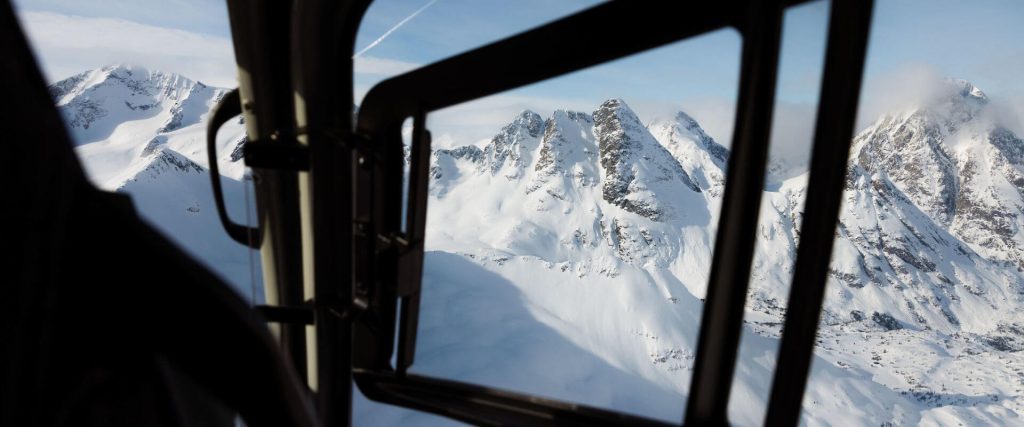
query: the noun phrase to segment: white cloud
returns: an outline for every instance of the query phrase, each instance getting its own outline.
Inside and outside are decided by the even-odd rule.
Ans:
[[[992,105],[995,107],[995,111],[997,123],[1005,127],[1013,132],[1020,138],[1024,138],[1024,94],[1012,94],[1005,97],[992,97]]]
[[[943,77],[933,66],[921,63],[911,63],[899,67],[889,72],[865,79],[860,99],[856,125],[858,131],[863,129],[875,121],[884,114],[903,110],[930,99],[941,85]]]
[[[23,26],[49,81],[56,81],[86,70],[114,63],[129,63],[153,69],[178,73],[214,86],[231,87],[236,86],[236,72],[232,46],[230,39],[180,30],[136,23],[122,19],[84,17],[47,12],[22,11],[19,15]]]
[[[932,65],[920,63],[913,63],[902,66],[891,71],[868,79],[865,83],[858,114],[857,129],[862,129],[874,122],[883,114],[905,110],[929,102],[935,97],[947,95],[948,86],[943,82],[950,78],[962,78],[973,84],[978,84],[969,76],[945,75]],[[1000,124],[1020,135],[1024,134],[1024,93],[1013,90],[1008,91],[1001,87],[994,91],[990,88],[977,86],[989,99],[988,113]]]

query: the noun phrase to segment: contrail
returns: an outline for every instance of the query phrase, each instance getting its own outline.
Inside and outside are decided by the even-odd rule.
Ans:
[[[357,58],[380,43],[395,31],[429,7],[434,4],[438,0],[430,0],[430,1],[407,17],[388,30],[382,35],[367,46],[352,56],[353,59]]]

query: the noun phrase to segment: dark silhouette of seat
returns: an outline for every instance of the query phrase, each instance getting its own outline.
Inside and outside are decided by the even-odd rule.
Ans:
[[[88,183],[9,2],[0,3],[0,77],[6,102],[0,113],[0,135],[4,136],[5,160],[4,218],[7,226],[0,313],[0,426],[60,425],[113,425],[136,426],[233,425],[236,412],[251,426],[314,425],[308,399],[261,318],[223,282],[138,218],[127,196],[97,190]]]

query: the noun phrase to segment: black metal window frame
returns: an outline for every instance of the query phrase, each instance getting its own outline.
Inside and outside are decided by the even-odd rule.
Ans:
[[[785,9],[809,0],[727,0],[660,3],[612,1],[534,29],[381,82],[370,90],[361,106],[352,142],[358,160],[353,172],[354,231],[353,297],[361,311],[353,320],[352,373],[358,388],[369,398],[482,425],[673,425],[652,419],[407,372],[414,360],[423,258],[430,141],[424,118],[432,111],[513,89],[730,26],[742,35],[742,57],[736,122],[693,375],[684,421],[691,425],[727,425],[727,406],[736,360],[752,261],[774,101],[783,15]],[[772,425],[795,425],[799,418],[821,307],[861,83],[873,2],[869,0],[832,0],[826,54],[813,143],[809,183],[797,259],[766,423]],[[409,117],[414,119],[407,211],[403,230],[403,145],[400,128]],[[552,41],[569,33],[586,42],[569,51],[545,49]],[[529,51],[533,59],[529,64],[501,60]],[[390,364],[397,349],[396,367]]]

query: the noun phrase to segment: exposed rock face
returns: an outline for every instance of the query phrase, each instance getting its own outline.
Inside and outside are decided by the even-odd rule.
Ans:
[[[171,169],[187,173],[204,173],[206,170],[196,163],[185,157],[179,154],[169,150],[161,150],[156,160],[151,164],[151,168],[161,171]]]
[[[512,180],[527,179],[526,194],[537,193],[554,200],[537,202],[546,206],[559,200],[570,206],[576,199],[576,189],[601,185],[603,200],[627,211],[655,221],[667,221],[678,217],[672,192],[701,192],[700,188],[673,157],[647,130],[623,101],[614,98],[602,104],[592,116],[582,112],[558,110],[543,122],[538,114],[528,111],[522,112],[482,149],[472,146],[434,150],[431,170],[433,194],[443,194],[448,184],[463,174],[456,162],[468,162],[483,171]],[[722,159],[728,154],[724,149],[705,136],[703,147],[716,149],[711,158]]]
[[[525,167],[532,161],[529,157],[537,146],[539,137],[543,128],[543,121],[538,114],[528,110],[522,112],[513,122],[505,126],[501,130],[484,149],[487,159],[490,172],[495,175],[502,173],[509,179],[522,178]]]
[[[166,139],[160,136],[157,136],[150,140],[144,147],[141,153],[142,156],[147,156],[151,155],[160,151],[166,143]]]
[[[889,331],[894,330],[902,329],[902,325],[892,316],[887,313],[874,312],[872,315],[872,321],[877,324],[884,329]]]
[[[595,187],[601,179],[597,166],[598,149],[593,136],[593,118],[588,114],[580,112],[557,110],[545,123],[544,133],[541,141],[539,155],[534,167],[534,173],[526,192],[531,193],[540,190],[552,198],[562,201],[575,201],[571,197],[575,188]]]
[[[578,163],[596,159],[593,145],[588,143],[592,141],[591,128],[593,124],[593,120],[591,116],[585,113],[572,111],[556,110],[552,117],[546,120],[541,145],[540,154],[534,169],[540,174],[548,176],[567,173],[571,167]]]
[[[969,127],[988,102],[987,97],[978,89],[966,82],[950,80],[942,90],[922,106],[898,114],[883,116],[875,125],[855,138],[855,152],[858,165],[868,171],[884,170],[893,182],[932,218],[946,226],[951,223],[955,214],[955,205],[959,190],[959,172],[952,148],[947,142],[961,130]]]
[[[1021,229],[1022,221],[1021,215],[1024,209],[1024,142],[1010,131],[1001,127],[978,129],[978,123],[970,123],[973,128],[970,137],[982,140],[982,144],[961,148],[956,155],[956,168],[959,174],[958,193],[952,208],[954,215],[950,229],[956,236],[987,257],[1005,261],[1013,264],[1019,269],[1024,267],[1024,234]]]
[[[230,160],[233,162],[238,162],[244,158],[244,151],[245,147],[248,142],[248,137],[243,135],[238,141],[232,151],[230,155]]]
[[[1021,195],[1024,188],[1024,143],[1010,131],[997,125],[987,113],[988,98],[978,89],[965,81],[952,80],[928,103],[903,113],[885,116],[855,139],[855,164],[867,172],[883,171],[896,188],[942,227],[983,255],[1010,262],[1019,267],[1024,267],[1023,236],[1020,229],[1020,215],[1024,206]]]
[[[172,181],[184,176],[195,175],[203,175],[207,173],[206,169],[184,156],[160,144],[155,146],[150,154],[148,163],[130,178],[125,180],[115,191],[128,192],[129,188],[139,185],[152,185],[164,182],[164,174],[169,176],[168,180]]]
[[[88,71],[65,79],[51,85],[49,87],[50,94],[53,99],[60,102],[64,99],[64,97],[79,87],[89,74]]]
[[[67,118],[67,122],[70,127],[78,127],[88,130],[93,123],[107,116],[108,112],[101,103],[87,98],[77,98],[66,104],[63,110],[67,111],[65,114]]]
[[[700,189],[667,150],[659,144],[622,100],[613,99],[604,102],[594,113],[594,134],[599,146],[600,162],[603,173],[603,196],[605,201],[629,211],[656,221],[674,217],[674,212],[659,199],[658,193],[673,182],[679,182],[694,192],[700,192]]]

